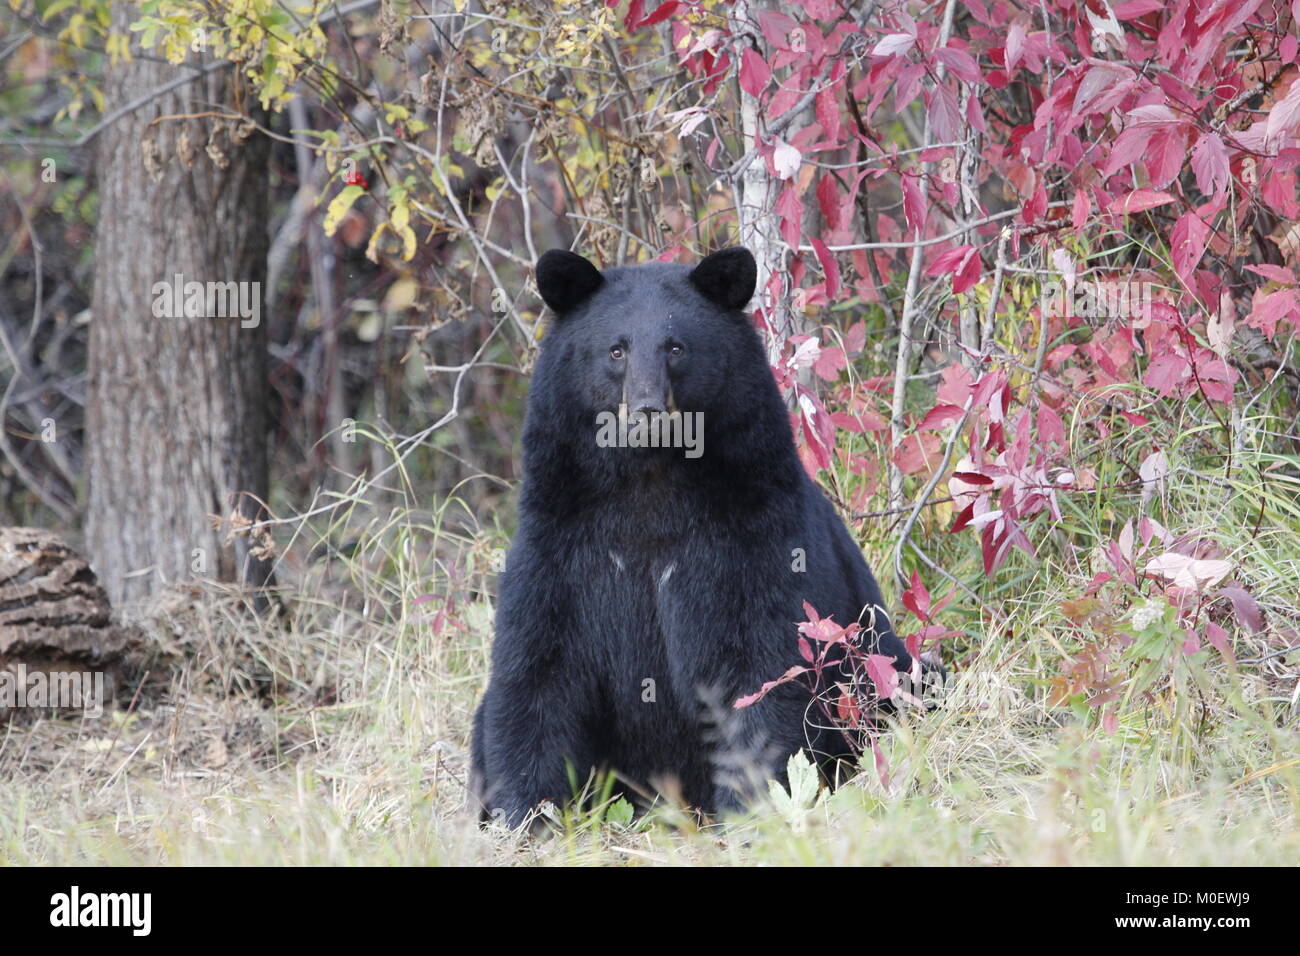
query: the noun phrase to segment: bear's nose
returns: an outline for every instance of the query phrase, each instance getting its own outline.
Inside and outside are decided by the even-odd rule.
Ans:
[[[650,414],[662,412],[666,410],[657,404],[648,403],[637,406],[636,411],[645,414]]]

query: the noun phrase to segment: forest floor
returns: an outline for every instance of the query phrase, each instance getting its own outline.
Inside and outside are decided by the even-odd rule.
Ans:
[[[1230,625],[1237,663],[1210,649],[1185,655],[1173,630],[1164,664],[1126,666],[1114,727],[1106,727],[1093,708],[1052,706],[1051,681],[1106,635],[1072,610],[1095,572],[1096,554],[1136,502],[1104,501],[1089,513],[1068,512],[1036,559],[1019,559],[981,583],[977,553],[938,553],[956,575],[980,586],[984,609],[958,593],[945,615],[962,635],[944,648],[955,682],[943,708],[905,715],[880,740],[889,778],[870,766],[835,793],[779,799],[744,818],[704,827],[668,810],[630,822],[617,806],[564,817],[562,833],[540,842],[477,826],[465,809],[466,754],[471,713],[486,681],[492,617],[492,568],[507,537],[444,508],[431,514],[397,506],[364,523],[360,505],[349,521],[362,527],[355,547],[326,561],[297,560],[312,549],[290,547],[280,578],[289,583],[287,614],[269,623],[246,612],[241,597],[210,589],[174,588],[139,617],[145,634],[130,678],[141,692],[98,719],[28,719],[0,728],[0,862],[23,864],[1294,864],[1300,857],[1300,722],[1296,718],[1300,653],[1274,653],[1286,640],[1284,622],[1300,620],[1300,507],[1294,480],[1226,488],[1176,465],[1155,505],[1171,527],[1213,538],[1271,622],[1261,633]],[[873,565],[886,568],[892,540],[865,526],[860,533]],[[960,546],[942,533],[952,516],[937,515],[915,533],[937,548]],[[1101,592],[1116,620],[1128,620],[1129,598]]]

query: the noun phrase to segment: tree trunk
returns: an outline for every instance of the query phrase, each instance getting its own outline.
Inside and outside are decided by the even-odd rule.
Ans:
[[[781,184],[769,174],[766,163],[761,159],[754,159],[742,172],[737,207],[741,244],[749,248],[755,257],[757,265],[756,300],[766,316],[768,328],[765,342],[771,364],[778,360],[786,339],[794,330],[785,285],[788,248],[780,236],[778,218],[773,211]],[[739,152],[741,156],[755,147],[762,129],[762,111],[758,100],[747,92],[740,90],[741,138]],[[780,10],[780,0],[740,0],[731,10],[733,28],[740,37],[756,29],[757,15],[764,10]],[[781,278],[782,289],[773,300],[767,296],[768,284],[774,274]]]
[[[223,67],[152,100],[110,125],[99,137],[99,200],[87,410],[87,547],[96,572],[114,605],[140,601],[168,583],[200,577],[262,585],[267,579],[267,564],[249,553],[255,543],[246,537],[230,540],[228,520],[216,529],[210,516],[257,518],[267,491],[267,410],[265,292],[268,239],[267,139],[222,115],[256,108],[240,103],[237,70]],[[140,58],[110,67],[105,89],[108,111],[144,96],[181,76],[184,68]],[[234,296],[206,292],[191,314],[158,284],[174,285],[179,274],[183,283],[243,283]],[[114,13],[115,27],[125,32],[129,11],[119,4]]]

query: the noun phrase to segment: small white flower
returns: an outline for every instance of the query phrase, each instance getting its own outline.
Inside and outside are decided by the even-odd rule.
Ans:
[[[1133,628],[1138,631],[1144,630],[1162,618],[1164,612],[1165,602],[1153,599],[1149,599],[1133,612],[1132,623]]]

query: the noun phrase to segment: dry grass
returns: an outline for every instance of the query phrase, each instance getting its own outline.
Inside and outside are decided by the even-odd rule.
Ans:
[[[1008,570],[1006,582],[984,594],[998,617],[963,610],[966,633],[954,694],[939,712],[907,719],[883,740],[891,775],[887,786],[871,771],[809,807],[766,807],[745,820],[702,830],[664,813],[627,826],[602,821],[600,813],[566,816],[563,835],[539,843],[477,828],[464,811],[465,754],[471,710],[484,684],[491,629],[491,561],[504,536],[477,528],[454,498],[429,515],[398,507],[381,520],[360,505],[338,521],[353,529],[357,547],[323,562],[298,561],[316,542],[291,541],[280,580],[290,583],[290,610],[271,623],[247,614],[239,597],[214,590],[173,589],[142,617],[147,634],[135,664],[137,678],[149,672],[135,703],[95,720],[38,720],[0,729],[0,862],[23,864],[1293,864],[1300,856],[1300,735],[1296,718],[1297,654],[1277,656],[1260,665],[1230,667],[1212,653],[1178,660],[1150,691],[1126,699],[1117,732],[1108,735],[1094,719],[1047,707],[1047,683],[1072,649],[1060,602],[1078,595],[1090,572],[1061,556],[1083,554],[1106,533],[1096,514],[1069,516],[1058,533],[1076,546]],[[1171,479],[1164,508],[1188,529],[1214,533],[1239,564],[1273,621],[1299,621],[1300,563],[1294,491],[1284,484],[1259,535],[1251,535],[1257,497],[1226,495],[1189,472]],[[1277,647],[1277,632],[1237,636],[1239,658]],[[974,581],[970,555],[949,555],[949,566]]]

